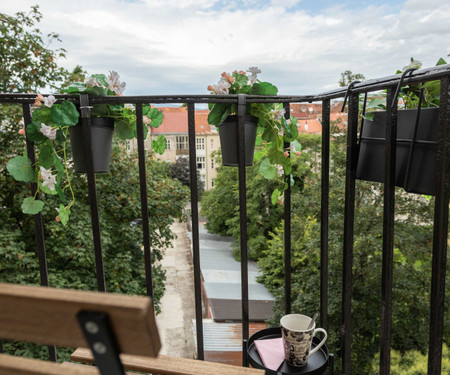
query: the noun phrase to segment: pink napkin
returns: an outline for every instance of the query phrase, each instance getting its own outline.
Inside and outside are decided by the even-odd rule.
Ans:
[[[276,339],[271,339],[255,340],[254,343],[262,360],[265,367],[272,370],[277,371],[280,366],[285,358],[282,340],[282,338],[274,338]]]

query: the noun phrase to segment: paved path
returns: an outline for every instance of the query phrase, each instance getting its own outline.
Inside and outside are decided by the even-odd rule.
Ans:
[[[190,252],[190,241],[187,235],[186,223],[175,222],[170,229],[178,236],[174,241],[174,247],[166,249],[164,257],[161,263],[162,267],[166,270],[166,289],[163,297],[161,301],[161,308],[162,312],[156,317],[158,328],[162,344],[161,354],[187,358],[194,358],[195,350],[193,337],[191,328],[192,320],[195,319],[195,306],[192,259]]]

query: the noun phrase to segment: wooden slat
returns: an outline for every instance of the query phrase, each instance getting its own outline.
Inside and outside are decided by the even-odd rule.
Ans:
[[[252,375],[262,375],[266,372],[262,370],[204,361],[191,359],[174,357],[161,355],[156,358],[145,357],[121,354],[121,359],[125,369],[129,370],[155,373],[163,375]],[[91,351],[85,348],[78,348],[71,356],[71,360],[91,364],[93,363],[93,357]]]
[[[78,368],[82,368],[89,367],[97,369],[98,368],[85,364],[76,363],[70,362],[63,362],[61,365],[61,367],[67,368],[66,367],[74,368],[74,367]],[[129,375],[136,375],[136,373],[134,372],[127,372],[124,374]],[[98,370],[97,370],[97,374],[99,374]],[[155,375],[157,374],[153,374],[151,375]],[[63,374],[65,375],[65,373]]]
[[[1,338],[70,347],[87,346],[78,322],[76,318],[77,313],[82,310],[105,312],[109,317],[121,352],[131,354],[155,357],[158,353],[161,346],[155,320],[153,308],[150,298],[106,293],[91,292],[18,285],[0,283],[0,334]]]
[[[88,366],[63,366],[62,364],[46,361],[37,360],[28,358],[18,357],[0,354],[0,375],[62,375],[60,374],[69,375],[99,375],[99,371],[96,367]]]

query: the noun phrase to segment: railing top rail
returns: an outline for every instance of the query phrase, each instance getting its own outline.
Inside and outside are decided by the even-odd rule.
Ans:
[[[156,104],[169,103],[232,103],[238,101],[238,95],[214,95],[207,94],[203,95],[150,95],[128,96],[93,96],[89,98],[91,104],[120,103],[152,103]],[[290,95],[266,96],[248,95],[246,99],[248,103],[254,103],[263,102],[267,103],[306,102],[320,101],[326,99],[333,99],[344,97],[348,87],[341,87],[333,90],[315,95]],[[439,79],[450,74],[450,64],[437,66],[413,71],[404,78],[404,85]],[[381,90],[397,85],[401,77],[399,74],[368,80],[354,85],[351,91],[359,93]],[[0,93],[0,103],[33,103],[37,93]],[[55,98],[69,100],[79,102],[79,95],[55,94]]]

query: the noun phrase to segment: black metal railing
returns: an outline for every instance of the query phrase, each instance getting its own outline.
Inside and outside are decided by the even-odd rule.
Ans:
[[[287,110],[291,103],[322,102],[321,220],[320,305],[321,326],[328,329],[328,211],[330,170],[330,100],[348,96],[348,123],[342,280],[342,366],[344,374],[351,374],[352,274],[356,167],[358,156],[358,138],[359,94],[387,89],[386,162],[385,169],[383,232],[382,303],[380,353],[380,374],[389,374],[391,333],[394,220],[394,191],[397,105],[391,105],[400,77],[396,75],[367,81],[317,95],[299,96],[194,95],[160,96],[89,97],[84,94],[79,96],[55,95],[57,99],[69,100],[79,105],[86,142],[86,153],[91,156],[90,133],[90,106],[96,104],[130,103],[136,105],[138,158],[140,182],[143,238],[147,291],[148,296],[153,296],[153,289],[147,196],[142,104],[157,104],[187,103],[191,191],[192,236],[198,359],[204,359],[199,237],[195,126],[195,105],[202,103],[236,103],[238,107],[239,121],[238,146],[239,154],[239,184],[242,315],[243,346],[249,338],[249,318],[246,191],[246,172],[244,164],[244,123],[245,107],[247,103],[283,103]],[[404,85],[439,79],[441,83],[437,163],[438,167],[435,172],[436,184],[430,314],[428,374],[439,374],[441,369],[444,317],[445,282],[448,232],[450,157],[450,64],[415,71],[404,78]],[[106,291],[105,282],[95,179],[91,157],[88,166],[88,180],[98,291]],[[285,228],[285,313],[291,312],[291,244],[290,225],[291,209],[290,188],[285,193],[284,217]],[[36,244],[40,267],[41,285],[48,286],[48,278],[42,217],[38,213],[35,217]],[[31,105],[34,101],[36,94],[0,94],[0,103],[22,104],[25,124],[31,123]],[[28,156],[34,161],[33,144],[27,140]],[[36,192],[36,185],[32,184],[32,193]],[[245,354],[243,365],[247,365]]]

